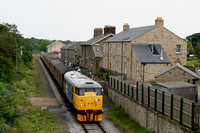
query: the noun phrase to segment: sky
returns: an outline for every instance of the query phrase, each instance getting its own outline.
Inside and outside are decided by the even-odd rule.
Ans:
[[[124,22],[130,24],[130,28],[153,25],[155,24],[155,19],[158,17],[162,17],[164,20],[164,26],[171,31],[180,37],[185,38],[190,35],[200,32],[200,0],[0,0],[0,23],[16,24],[20,32],[25,38],[29,38],[33,37],[41,39],[58,40],[85,41],[90,40],[93,36],[93,32],[94,28],[104,28],[105,24],[106,25],[116,26],[116,34],[122,31]]]

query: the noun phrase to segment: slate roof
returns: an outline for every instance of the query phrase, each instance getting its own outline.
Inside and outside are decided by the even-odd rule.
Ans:
[[[157,26],[153,25],[151,26],[139,27],[135,28],[131,28],[123,31],[112,37],[105,41],[106,42],[123,42],[121,41],[125,42],[129,42],[132,41],[146,33],[150,31],[156,27]]]
[[[167,55],[165,54],[164,49],[162,53],[163,60],[161,60],[161,50],[162,48],[160,44],[132,44],[135,51],[141,63],[169,63],[171,62]],[[150,46],[154,45],[152,46],[154,46],[154,53],[152,53]]]
[[[196,101],[197,92],[196,91],[196,86],[194,84],[190,84],[182,81],[171,81],[173,82],[157,83],[155,87],[160,90],[163,91],[171,93],[175,95],[177,95],[184,98],[194,101]]]
[[[179,64],[175,64],[177,65],[171,66],[171,67],[164,70],[158,73],[155,77],[156,78],[164,74],[177,67],[178,67],[184,71],[188,73],[198,79],[200,79],[200,78],[197,74],[183,66]]]
[[[102,35],[96,36],[92,38],[81,45],[92,45],[99,42],[100,41],[105,38],[111,36],[113,36],[113,34],[110,34],[106,35]]]
[[[172,81],[172,82],[158,83],[156,83],[156,84],[164,87],[170,89],[186,88],[195,87],[195,85],[193,84],[188,83],[181,81]]]
[[[68,44],[61,48],[63,50],[75,50],[75,49],[83,44],[83,42],[75,42]]]
[[[61,41],[56,41],[52,43],[45,47],[48,47],[57,43],[58,42],[59,42]],[[61,43],[62,43],[63,42],[61,42]]]
[[[92,45],[95,56],[96,57],[103,57],[101,51],[99,44],[95,44],[93,45]]]

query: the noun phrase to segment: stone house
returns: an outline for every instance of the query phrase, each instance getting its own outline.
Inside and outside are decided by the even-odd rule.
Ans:
[[[143,76],[138,79],[138,77],[136,79],[136,75],[138,75],[137,68],[137,66],[139,66],[132,63],[136,60],[135,57],[137,58],[134,51],[134,45],[132,44],[159,44],[161,48],[160,50],[161,50],[166,54],[170,61],[171,62],[166,64],[161,63],[160,65],[153,63],[146,65],[145,68],[146,70],[144,74],[148,75],[148,74],[152,72],[154,74],[158,73],[158,72],[167,67],[167,65],[173,65],[177,63],[178,62],[183,65],[186,65],[187,55],[187,44],[185,40],[179,37],[164,27],[164,21],[162,18],[158,17],[155,21],[155,25],[141,27],[133,28],[128,28],[131,27],[127,24],[123,24],[123,31],[119,33],[111,38],[105,41],[104,45],[103,64],[103,68],[126,75],[126,79],[131,80],[137,79],[137,80],[142,81],[146,81],[153,80],[155,75],[151,75],[152,77],[153,78],[148,78],[143,80]],[[148,73],[147,69],[151,69],[151,72],[149,71]],[[148,68],[147,66],[151,67],[152,68]],[[143,53],[145,52],[140,51]]]
[[[199,101],[200,99],[200,88],[199,81],[200,77],[194,72],[188,69],[182,65],[181,65],[178,63],[160,72],[155,76],[156,80],[155,79],[156,83],[161,83],[180,81],[186,82],[192,84],[193,84],[197,87],[194,88],[196,88],[196,92],[198,92],[199,93],[198,96]]]
[[[160,44],[132,44],[132,57],[130,61],[130,62],[132,65],[131,69],[130,70],[126,70],[126,67],[124,63],[124,67],[126,71],[124,73],[128,74],[126,75],[132,77],[134,76],[134,80],[142,82],[151,81],[156,79],[154,77],[158,72],[163,70],[163,68],[167,68],[171,62],[166,54],[162,48]],[[135,75],[132,75],[133,74]]]
[[[73,64],[79,64],[79,60],[77,60],[76,55],[76,53],[81,51],[81,47],[82,43],[85,43],[83,42],[73,42],[69,44],[64,46],[64,47],[61,48],[61,61],[65,62],[66,60],[66,63],[70,63],[69,62]]]
[[[56,51],[59,52],[61,51],[61,48],[65,46],[65,44],[59,41],[56,41],[52,43],[46,47],[46,52],[48,53],[52,53]]]
[[[102,59],[103,55],[103,45],[104,41],[108,39],[114,35],[115,33],[115,27],[113,26],[105,26],[104,29],[104,35],[102,28],[96,28],[94,29],[94,33],[93,38],[92,38],[84,43],[83,45],[82,43],[82,56],[81,61],[80,61],[82,66],[89,69],[92,73],[95,73],[98,68],[103,65]]]

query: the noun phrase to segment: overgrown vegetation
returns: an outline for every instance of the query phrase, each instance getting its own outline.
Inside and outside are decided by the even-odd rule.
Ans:
[[[187,61],[187,66],[194,66],[200,63],[199,60],[190,60],[192,61]]]
[[[186,37],[187,41],[187,45],[188,53],[191,54],[195,55],[195,58],[196,56],[199,60],[200,58],[200,33],[197,33],[193,34],[189,36]]]
[[[136,133],[150,133],[150,132],[141,127],[138,123],[131,119],[127,113],[126,114],[125,110],[120,107],[116,107],[111,109],[110,109],[106,112],[111,118],[113,120],[119,124],[119,125],[125,129],[125,132]]]
[[[33,48],[29,41],[22,36],[17,29],[17,25],[4,24],[0,24],[0,84],[0,133],[9,132],[15,132],[19,133],[24,132],[59,132],[54,116],[46,110],[42,110],[38,107],[32,105],[27,99],[30,95],[35,93],[37,81],[35,76],[32,61],[33,63],[32,51],[33,53]]]

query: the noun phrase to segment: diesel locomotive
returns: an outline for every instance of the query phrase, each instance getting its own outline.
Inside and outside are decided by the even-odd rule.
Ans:
[[[66,95],[67,98],[74,107],[76,110],[77,115],[77,119],[80,121],[100,121],[102,118],[102,112],[103,114],[102,107],[103,101],[102,90],[102,86],[97,82],[89,78],[81,73],[76,71],[71,67],[66,66],[65,63],[64,63],[59,60],[54,58],[50,55],[48,53],[42,52],[41,53],[41,58],[46,66],[53,76],[59,85],[62,90]]]

